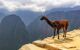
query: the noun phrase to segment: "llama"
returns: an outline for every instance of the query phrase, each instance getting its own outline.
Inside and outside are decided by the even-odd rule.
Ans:
[[[67,38],[66,37],[67,29],[69,24],[68,21],[69,20],[61,20],[57,21],[59,20],[51,21],[46,17],[48,16],[41,16],[43,17],[39,20],[45,20],[49,26],[50,25],[54,30],[54,34],[53,39],[55,37],[55,33],[57,30],[58,38],[59,40],[59,30],[62,29],[63,29],[64,35],[63,33],[63,37]]]

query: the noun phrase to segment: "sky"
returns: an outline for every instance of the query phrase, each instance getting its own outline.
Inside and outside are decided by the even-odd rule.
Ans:
[[[5,8],[9,11],[15,11],[21,9],[25,10],[29,10],[37,12],[43,12],[49,10],[53,8],[66,7],[71,7],[80,6],[80,0],[0,0],[0,8]]]

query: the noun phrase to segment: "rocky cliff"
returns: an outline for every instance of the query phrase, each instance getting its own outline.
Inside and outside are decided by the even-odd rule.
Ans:
[[[43,39],[44,40],[38,40],[34,41],[31,43],[23,45],[19,50],[80,50],[80,32],[79,34],[80,30],[80,29],[75,29],[75,30],[67,32],[67,38],[63,38],[61,33],[60,38],[58,41],[57,36],[56,34],[56,38],[53,39],[52,37],[48,37]]]

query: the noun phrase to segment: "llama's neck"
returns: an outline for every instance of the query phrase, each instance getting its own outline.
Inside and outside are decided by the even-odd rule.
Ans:
[[[53,26],[51,21],[46,18],[47,19],[45,19],[48,24],[52,27]]]

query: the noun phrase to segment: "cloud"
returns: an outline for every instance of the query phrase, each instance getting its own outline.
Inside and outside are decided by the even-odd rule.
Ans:
[[[18,5],[21,5],[17,2],[14,2],[2,0],[0,1],[2,4],[2,6],[10,11],[13,11],[17,9],[18,7]]]
[[[53,8],[64,7],[71,7],[80,6],[80,0],[0,0],[0,7],[2,7],[6,8],[10,11],[15,11],[19,9],[23,9],[30,10],[37,12],[43,12]]]

